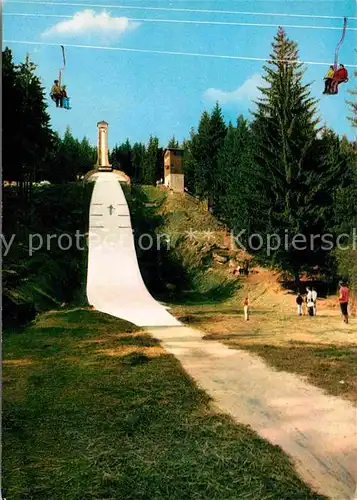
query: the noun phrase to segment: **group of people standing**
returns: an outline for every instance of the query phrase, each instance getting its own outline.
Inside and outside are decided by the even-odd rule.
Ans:
[[[305,301],[302,295],[299,292],[296,299],[298,314],[300,316],[304,315],[303,306],[305,302],[307,310],[309,316],[316,316],[317,312],[317,300],[318,296],[315,288],[307,287]],[[340,281],[339,286],[339,302],[342,315],[345,323],[348,324],[348,313],[349,291],[347,286],[345,282]]]
[[[323,94],[338,94],[338,85],[347,81],[348,81],[348,73],[346,69],[342,63],[339,67],[335,72],[334,66],[331,65],[329,69],[324,78],[325,82],[325,86]]]
[[[59,82],[59,80],[55,80],[53,86],[52,86],[50,95],[52,99],[56,104],[56,107],[62,107],[60,108],[70,109],[69,102],[69,98],[67,94],[66,85],[61,86]]]
[[[297,309],[299,317],[306,314],[303,307],[306,303],[307,312],[309,316],[316,316],[317,312],[317,301],[318,295],[316,289],[312,287],[306,287],[306,295],[305,299],[299,292],[296,298]],[[348,324],[348,313],[349,291],[347,284],[343,281],[339,281],[339,301],[341,312],[343,317],[344,323]],[[249,320],[250,304],[247,296],[243,301],[244,318],[247,322]]]
[[[303,297],[299,292],[296,301],[296,302],[298,310],[298,315],[301,316],[303,315],[303,304],[306,303],[307,311],[310,317],[311,316],[315,316],[317,313],[317,293],[315,289],[316,288],[309,289],[311,288],[307,287],[306,290],[307,293],[305,299],[305,303]]]

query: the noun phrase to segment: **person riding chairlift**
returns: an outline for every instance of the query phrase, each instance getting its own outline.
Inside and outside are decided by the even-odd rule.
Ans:
[[[61,94],[62,98],[63,106],[65,109],[70,109],[69,102],[69,98],[67,94],[66,87],[66,85],[64,85],[63,87],[62,85]]]
[[[338,86],[342,83],[344,83],[348,81],[348,73],[346,69],[343,64],[340,64],[340,66],[336,71],[334,74],[332,82],[330,88],[330,93],[335,94],[339,93],[338,92]]]
[[[63,103],[61,87],[60,88],[59,81],[55,79],[54,83],[53,87],[52,85],[50,96],[52,100],[56,102],[56,107],[63,107]]]
[[[324,78],[325,82],[325,87],[323,93],[323,94],[327,94],[330,93],[331,85],[333,80],[334,74],[334,69],[333,65],[331,65]]]

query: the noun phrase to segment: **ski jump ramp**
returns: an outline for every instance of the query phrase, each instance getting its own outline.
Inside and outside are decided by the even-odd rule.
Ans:
[[[129,208],[117,175],[109,172],[94,174],[95,183],[91,200],[89,217],[87,291],[87,297],[90,304],[97,310],[128,321],[139,326],[183,326],[178,320],[168,313],[166,309],[153,298],[145,287],[139,268],[135,248]]]

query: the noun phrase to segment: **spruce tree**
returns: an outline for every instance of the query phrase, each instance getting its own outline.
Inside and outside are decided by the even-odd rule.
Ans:
[[[73,136],[70,127],[68,126],[62,139],[56,132],[55,137],[55,149],[52,160],[42,174],[44,178],[54,183],[76,182],[78,176],[82,175],[93,169],[97,159],[97,147],[91,146],[86,136],[80,141]]]
[[[193,163],[195,190],[196,194],[202,199],[207,196],[207,189],[206,174],[210,167],[211,160],[209,154],[210,130],[210,117],[208,112],[204,111],[201,116],[197,131],[197,133],[192,130],[191,133],[191,150]]]
[[[143,166],[143,172],[142,183],[148,185],[155,185],[155,183],[158,178],[158,165],[161,159],[160,156],[159,141],[157,137],[151,136],[150,137],[148,145],[146,149]]]
[[[80,160],[78,167],[78,174],[84,174],[92,170],[96,162],[97,158],[97,148],[91,145],[85,136],[79,143]]]
[[[19,132],[17,126],[13,126],[16,122],[19,116],[21,107],[21,93],[17,81],[16,68],[13,59],[11,50],[6,47],[2,54],[2,101],[3,107],[2,112],[3,134],[2,138],[3,148],[2,154],[3,166],[3,179],[9,181],[17,181],[21,179],[22,161],[21,156],[21,152],[19,148],[20,141]]]
[[[214,207],[214,201],[216,197],[216,190],[218,178],[217,171],[219,154],[223,146],[227,131],[227,127],[224,121],[221,108],[217,102],[210,116],[210,147],[211,163],[206,173],[206,182],[209,206]]]
[[[175,148],[173,149],[177,148],[176,149],[180,147],[179,143],[176,139],[174,135],[173,135],[171,139],[169,140],[168,145],[167,147],[170,148]]]
[[[223,145],[227,129],[223,118],[221,109],[217,103],[210,115],[206,110],[202,113],[197,132],[191,131],[190,149],[192,158],[192,166],[194,170],[195,188],[195,192],[200,198],[208,200],[210,206],[213,204],[216,181],[216,175],[219,151]]]
[[[127,139],[126,142],[121,144],[120,146],[116,145],[113,149],[110,154],[110,161],[115,169],[121,170],[125,172],[130,177],[132,177],[134,173],[132,162],[132,148],[129,139]]]
[[[219,155],[216,174],[215,213],[222,221],[236,233],[238,233],[243,229],[248,231],[253,228],[257,230],[257,222],[260,221],[261,215],[260,205],[263,191],[257,183],[257,178],[252,174],[254,171],[254,161],[252,151],[252,140],[250,127],[248,121],[243,116],[239,116],[235,128],[230,122],[224,142]],[[244,242],[244,238],[240,240]]]
[[[27,54],[25,61],[16,66],[16,85],[18,88],[21,96],[20,101],[21,104],[16,125],[19,136],[19,142],[18,147],[21,152],[22,162],[22,181],[27,193],[31,192],[32,181],[36,180],[36,171],[41,168],[44,159],[51,150],[53,143],[53,133],[50,127],[50,118],[46,110],[47,106],[45,99],[45,90],[42,86],[39,78],[35,73],[37,66],[30,59]]]
[[[331,179],[338,171],[335,164],[329,166],[324,165],[324,151],[317,139],[317,125],[319,120],[316,114],[316,102],[310,95],[310,84],[303,84],[304,67],[299,60],[297,45],[294,41],[289,40],[283,29],[279,28],[272,44],[273,49],[268,64],[264,66],[265,73],[263,77],[267,84],[267,88],[259,88],[263,96],[258,100],[253,127],[255,143],[255,157],[258,167],[255,172],[264,184],[267,203],[265,212],[266,233],[277,233],[282,238],[289,236],[287,244],[281,245],[279,249],[264,257],[284,269],[292,271],[297,278],[304,265],[310,266],[321,263],[324,255],[319,246],[310,244],[311,237],[316,228],[322,229],[327,227],[326,208],[330,199]],[[303,234],[306,239],[306,244],[292,245],[292,238],[299,233]]]
[[[50,120],[46,110],[44,91],[39,79],[35,74],[36,68],[27,55],[25,62],[15,66],[10,48],[6,48],[3,52],[3,66],[2,71],[3,83],[3,173],[6,180],[18,181],[19,193],[28,197],[31,191],[32,181],[37,180],[43,167],[48,154],[53,148],[53,135],[50,125]]]
[[[132,148],[132,165],[133,173],[132,182],[135,184],[143,184],[144,163],[146,151],[145,145],[141,143],[135,143]]]
[[[191,144],[191,140],[187,139],[183,141],[182,146],[184,150],[183,159],[183,166],[185,186],[191,194],[196,194],[195,175],[195,167],[196,165],[192,153],[191,149],[192,145]],[[191,128],[191,138],[194,133]]]
[[[348,118],[352,123],[353,127],[357,127],[357,104],[356,100],[354,101],[348,101],[346,102],[350,105],[352,112],[352,116],[349,116]],[[354,89],[349,91],[351,95],[357,96],[357,90],[356,88]],[[354,76],[357,77],[357,71],[354,71]],[[357,53],[357,50],[355,50],[356,51]]]

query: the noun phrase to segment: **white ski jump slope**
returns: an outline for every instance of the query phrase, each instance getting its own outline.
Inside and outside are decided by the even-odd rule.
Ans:
[[[150,295],[144,283],[139,269],[134,242],[129,209],[117,175],[109,172],[94,174],[95,182],[90,207],[88,241],[89,239],[87,286],[87,297],[90,304],[100,311],[129,321],[139,326],[182,326],[169,312]],[[148,240],[145,238],[143,242],[146,246]]]

